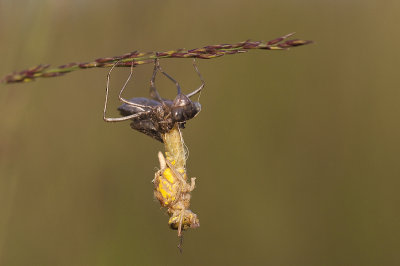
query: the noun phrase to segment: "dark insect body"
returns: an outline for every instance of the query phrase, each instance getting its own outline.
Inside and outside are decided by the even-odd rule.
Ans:
[[[152,78],[150,82],[150,98],[139,97],[128,100],[124,99],[121,95],[132,75],[132,71],[133,67],[131,67],[131,72],[119,94],[119,99],[124,103],[118,109],[123,117],[117,118],[107,118],[105,115],[108,95],[110,74],[116,64],[111,69],[108,75],[106,98],[103,119],[108,122],[116,122],[131,119],[131,127],[136,130],[149,136],[163,143],[162,135],[169,132],[177,122],[180,128],[184,128],[185,122],[196,116],[201,110],[201,106],[199,102],[194,102],[189,98],[201,91],[205,84],[200,73],[195,63],[193,64],[196,71],[200,78],[202,83],[198,89],[186,95],[182,93],[179,83],[161,69],[158,60],[155,60],[154,68]],[[158,70],[177,85],[177,95],[173,101],[161,98],[155,86],[155,78]]]
[[[129,100],[130,102],[142,105],[147,107],[148,111],[143,111],[135,106],[126,103],[120,106],[118,109],[123,116],[128,116],[134,114],[138,114],[140,115],[131,119],[132,121],[130,125],[132,128],[153,138],[163,143],[162,135],[170,131],[173,127],[175,123],[179,123],[180,129],[184,128],[186,121],[194,117],[200,112],[201,108],[200,104],[197,102],[193,102],[185,95],[181,94],[176,97],[181,96],[180,99],[172,101],[168,100],[162,100],[161,102],[147,98],[134,98]],[[180,117],[173,114],[180,114],[181,113],[185,115]]]

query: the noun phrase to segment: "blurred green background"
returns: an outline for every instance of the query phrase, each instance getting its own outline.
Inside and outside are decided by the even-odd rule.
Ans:
[[[400,265],[399,165],[400,147],[400,74],[399,1],[358,0],[340,1],[293,0],[201,1],[9,0],[0,0],[0,76],[42,63],[55,66],[70,62],[82,62],[132,51],[161,51],[180,48],[195,48],[210,44],[233,43],[247,39],[268,40],[296,31],[298,38],[315,40],[315,44],[284,51],[252,51],[246,54],[197,61],[207,85],[201,96],[202,111],[183,132],[190,151],[188,174],[197,178],[191,209],[199,215],[201,228],[185,233],[184,254],[178,254],[176,233],[167,227],[168,217],[153,197],[151,181],[158,163],[156,153],[164,147],[152,139],[130,129],[129,122],[112,124],[103,122],[102,115],[107,69],[82,70],[58,78],[42,79],[26,84],[0,85],[0,265]],[[160,61],[165,70],[180,81],[187,93],[200,85],[189,59],[171,59]],[[126,93],[127,97],[147,96],[152,65],[135,68],[134,78]],[[113,97],[109,115],[118,116],[115,108],[119,105],[116,94],[128,75],[128,69],[116,69],[112,76]],[[175,95],[174,85],[160,77],[157,82],[161,94],[170,98]]]

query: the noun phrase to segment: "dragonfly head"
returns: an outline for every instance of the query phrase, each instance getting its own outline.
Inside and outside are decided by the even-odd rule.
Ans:
[[[195,117],[201,110],[201,106],[199,102],[194,102],[189,99],[190,98],[183,94],[178,94],[174,100],[172,105],[171,107],[172,115],[172,119],[176,122],[184,122]]]

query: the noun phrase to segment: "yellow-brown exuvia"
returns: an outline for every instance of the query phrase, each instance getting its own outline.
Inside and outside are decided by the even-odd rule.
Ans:
[[[187,177],[184,168],[175,168],[175,160],[171,160],[166,152],[167,158],[159,151],[158,156],[160,164],[160,170],[156,172],[153,182],[154,184],[154,194],[155,196],[163,207],[167,208],[168,215],[170,216],[169,224],[172,229],[178,230],[178,236],[180,237],[183,230],[190,228],[196,228],[200,226],[199,221],[196,214],[189,209],[191,196],[190,193],[195,187],[195,177],[191,178],[190,184],[186,181]]]

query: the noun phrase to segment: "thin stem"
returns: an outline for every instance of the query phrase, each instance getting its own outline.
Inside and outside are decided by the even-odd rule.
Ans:
[[[305,45],[313,42],[311,41],[297,39],[285,40],[294,34],[292,33],[267,42],[263,42],[259,41],[253,42],[249,40],[233,44],[224,44],[212,45],[189,50],[180,49],[176,50],[161,52],[153,52],[143,53],[135,51],[121,56],[99,58],[94,61],[85,63],[69,63],[49,70],[49,65],[39,65],[23,71],[11,73],[3,78],[1,82],[6,83],[27,82],[35,80],[36,78],[49,77],[55,77],[63,75],[67,73],[81,69],[96,68],[105,68],[114,66],[119,67],[135,67],[144,64],[153,63],[155,59],[172,58],[191,58],[210,59],[219,57],[224,55],[244,53],[251,49],[274,50],[286,50],[290,48]]]

